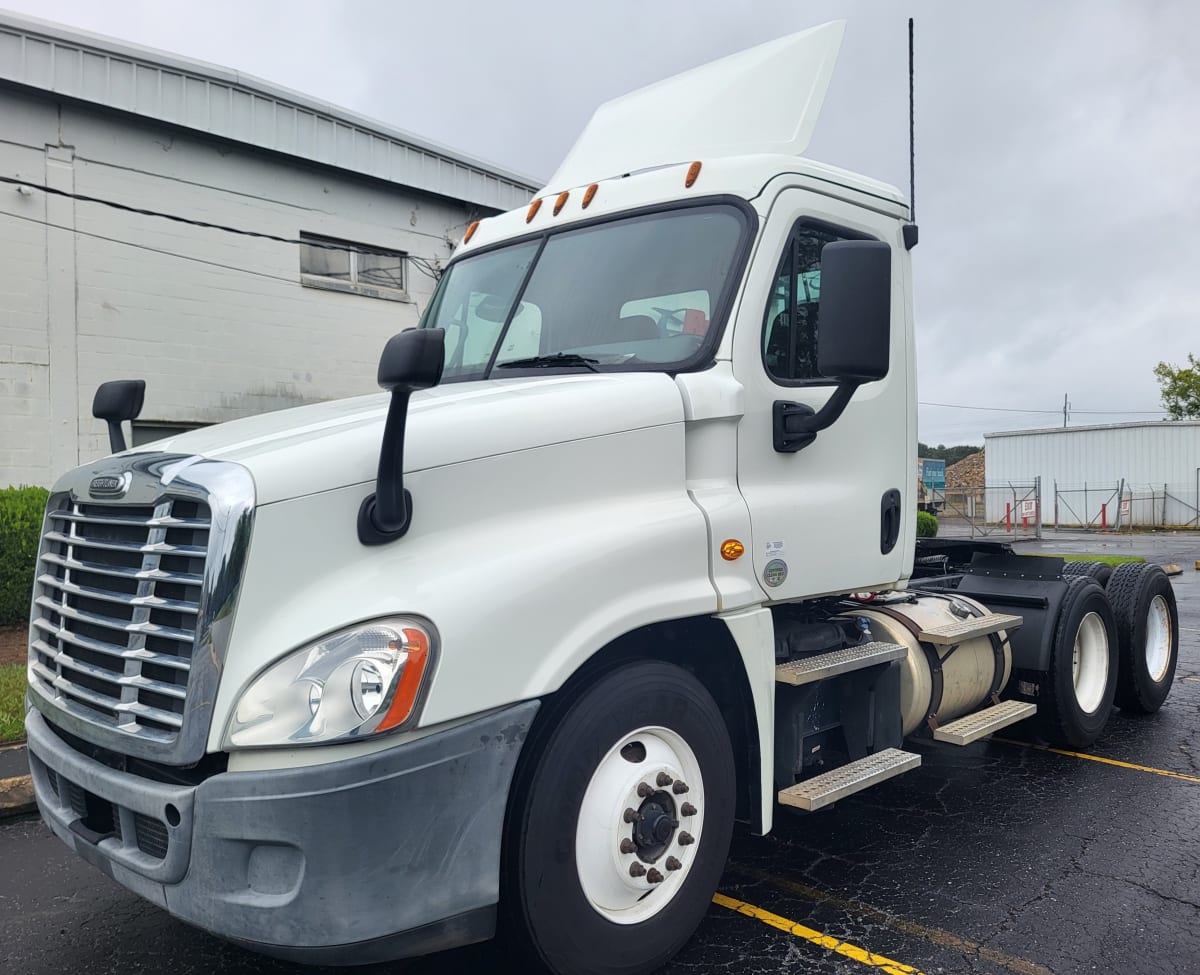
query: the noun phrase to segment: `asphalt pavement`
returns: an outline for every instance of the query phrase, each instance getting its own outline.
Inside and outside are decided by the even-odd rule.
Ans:
[[[767,838],[736,833],[727,872],[703,926],[666,973],[927,973],[1191,975],[1200,971],[1200,571],[1200,535],[1078,536],[1048,534],[1044,541],[1022,543],[1021,551],[1134,553],[1184,568],[1174,581],[1180,606],[1181,648],[1175,687],[1160,713],[1145,719],[1114,712],[1106,734],[1084,755],[996,739],[961,748],[929,742],[908,745],[922,754],[923,767],[811,816],[779,810],[774,831]],[[319,971],[261,958],[189,927],[127,892],[67,851],[33,816],[0,822],[0,952],[9,971],[32,973],[295,973]],[[399,971],[416,975],[470,972],[526,973],[490,944],[361,972]]]

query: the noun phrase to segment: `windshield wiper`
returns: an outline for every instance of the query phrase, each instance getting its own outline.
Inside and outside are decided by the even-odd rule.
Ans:
[[[496,364],[495,368],[543,368],[561,366],[582,366],[594,372],[599,372],[595,365],[600,360],[571,353],[558,353],[518,359]]]

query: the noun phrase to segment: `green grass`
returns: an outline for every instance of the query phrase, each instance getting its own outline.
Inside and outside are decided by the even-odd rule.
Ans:
[[[25,738],[24,719],[24,700],[26,689],[26,663],[14,663],[0,666],[0,743],[22,740]]]
[[[1099,554],[1065,554],[1038,552],[1031,552],[1026,554],[1050,557],[1058,557],[1070,562],[1099,562],[1114,566],[1129,563],[1145,563],[1146,559],[1142,557]]]

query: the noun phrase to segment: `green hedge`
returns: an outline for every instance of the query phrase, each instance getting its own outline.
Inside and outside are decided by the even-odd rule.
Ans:
[[[916,533],[918,537],[936,537],[938,530],[938,520],[934,515],[928,512],[917,511],[917,520]]]
[[[11,487],[0,490],[0,625],[18,624],[28,622],[36,559],[48,491],[39,487]]]

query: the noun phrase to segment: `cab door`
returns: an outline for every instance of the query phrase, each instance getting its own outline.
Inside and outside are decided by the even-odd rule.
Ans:
[[[901,240],[901,220],[797,187],[781,191],[772,204],[739,308],[733,340],[734,373],[745,389],[745,410],[738,432],[738,480],[751,516],[755,573],[767,599],[783,600],[893,586],[909,573],[915,548],[914,466],[916,457],[915,390],[908,289],[909,259]],[[840,418],[797,450],[794,443],[779,444],[779,412],[820,411],[838,386],[820,372],[816,356],[820,331],[821,251],[832,241],[860,239],[883,241],[891,248],[890,334],[887,376],[857,387]]]

